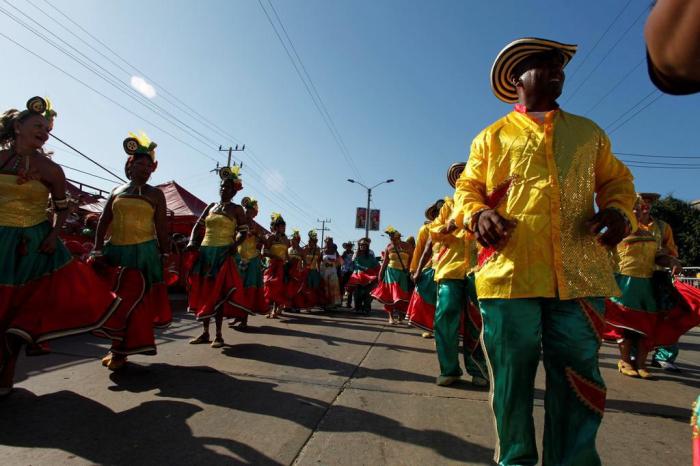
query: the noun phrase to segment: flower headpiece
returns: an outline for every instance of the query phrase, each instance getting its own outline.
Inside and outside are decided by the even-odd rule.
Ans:
[[[296,238],[301,239],[300,231],[297,229],[293,229],[291,236],[291,238]]]
[[[158,145],[148,137],[142,130],[139,135],[129,132],[129,137],[123,141],[123,147],[126,153],[132,158],[136,155],[148,155],[154,163],[156,162],[155,149]]]
[[[401,233],[392,226],[388,226],[385,230],[385,233],[391,237],[395,235],[401,236]]]
[[[271,215],[271,226],[275,226],[283,224],[287,224],[286,223],[281,214],[281,213],[276,212],[272,212]]]
[[[317,240],[318,238],[317,232],[315,230],[311,230],[308,232],[308,236],[310,240]]]
[[[234,162],[234,165],[229,167],[223,167],[218,170],[218,174],[222,180],[231,180],[237,185],[242,185],[241,175],[240,174],[241,166],[237,165]]]
[[[244,208],[249,209],[253,208],[254,209],[258,210],[258,201],[255,199],[251,197],[245,197],[241,200],[241,204]]]
[[[27,110],[26,108],[25,112],[42,115],[45,119],[50,121],[57,116],[57,112],[52,108],[52,103],[48,98],[44,98],[36,96],[29,99],[26,104]]]

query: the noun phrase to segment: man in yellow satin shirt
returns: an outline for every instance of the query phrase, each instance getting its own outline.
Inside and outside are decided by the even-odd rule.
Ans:
[[[613,156],[607,135],[591,120],[562,111],[556,101],[563,89],[565,67],[576,52],[576,46],[537,38],[523,38],[510,43],[498,54],[491,71],[491,85],[495,95],[502,101],[516,105],[514,110],[482,131],[473,141],[467,166],[456,185],[454,221],[472,232],[482,247],[479,253],[476,285],[483,321],[482,343],[491,379],[491,397],[497,436],[495,459],[501,465],[535,465],[538,459],[532,414],[535,376],[542,350],[547,379],[543,464],[574,465],[601,464],[594,444],[605,406],[605,386],[598,367],[598,354],[603,326],[603,298],[619,294],[609,258],[611,248],[637,225],[632,212],[636,195],[630,171]]]

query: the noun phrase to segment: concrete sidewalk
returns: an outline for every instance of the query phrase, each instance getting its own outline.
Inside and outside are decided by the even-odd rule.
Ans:
[[[176,302],[175,324],[160,336],[157,357],[133,356],[129,369],[113,374],[101,366],[99,360],[106,352],[106,341],[87,336],[52,342],[53,355],[20,359],[15,393],[0,403],[0,457],[3,465],[124,464],[213,465],[217,464],[380,465],[492,464],[494,436],[486,390],[474,388],[467,381],[445,389],[434,384],[437,366],[433,340],[422,339],[416,329],[387,326],[380,310],[367,317],[344,312],[290,314],[279,320],[251,318],[248,332],[224,329],[225,348],[187,345],[187,340],[198,334],[201,325],[182,312],[184,302]],[[685,372],[675,376],[655,370],[656,381],[623,378],[616,371],[616,348],[604,345],[600,362],[608,388],[607,410],[597,442],[605,465],[681,465],[690,463],[690,406],[700,388],[700,332],[694,330],[682,340],[680,363]],[[541,370],[537,380],[536,425],[541,434],[544,379]]]

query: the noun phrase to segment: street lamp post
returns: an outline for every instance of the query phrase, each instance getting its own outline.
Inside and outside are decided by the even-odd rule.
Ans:
[[[351,179],[347,179],[347,181],[354,184],[358,184],[363,187],[367,190],[367,205],[365,223],[365,237],[369,238],[370,213],[371,195],[373,189],[385,183],[390,183],[394,182],[394,179],[388,179],[384,181],[378,183],[371,187],[369,187],[358,181]]]

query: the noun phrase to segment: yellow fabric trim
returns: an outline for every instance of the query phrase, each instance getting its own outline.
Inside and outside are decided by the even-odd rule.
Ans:
[[[114,245],[129,245],[138,244],[153,240],[155,237],[155,230],[154,217],[155,209],[153,205],[147,201],[142,199],[122,196],[118,196],[112,203],[113,219],[111,226],[112,234],[109,242]]]
[[[29,227],[37,225],[47,220],[47,206],[49,194],[48,188],[38,180],[31,180],[21,184],[17,184],[17,175],[0,174],[0,226],[15,227]]]
[[[234,237],[236,233],[236,221],[224,214],[216,213],[210,211],[210,212],[205,219],[205,234],[201,244],[204,246],[210,246],[214,247],[231,245],[234,241]]]

